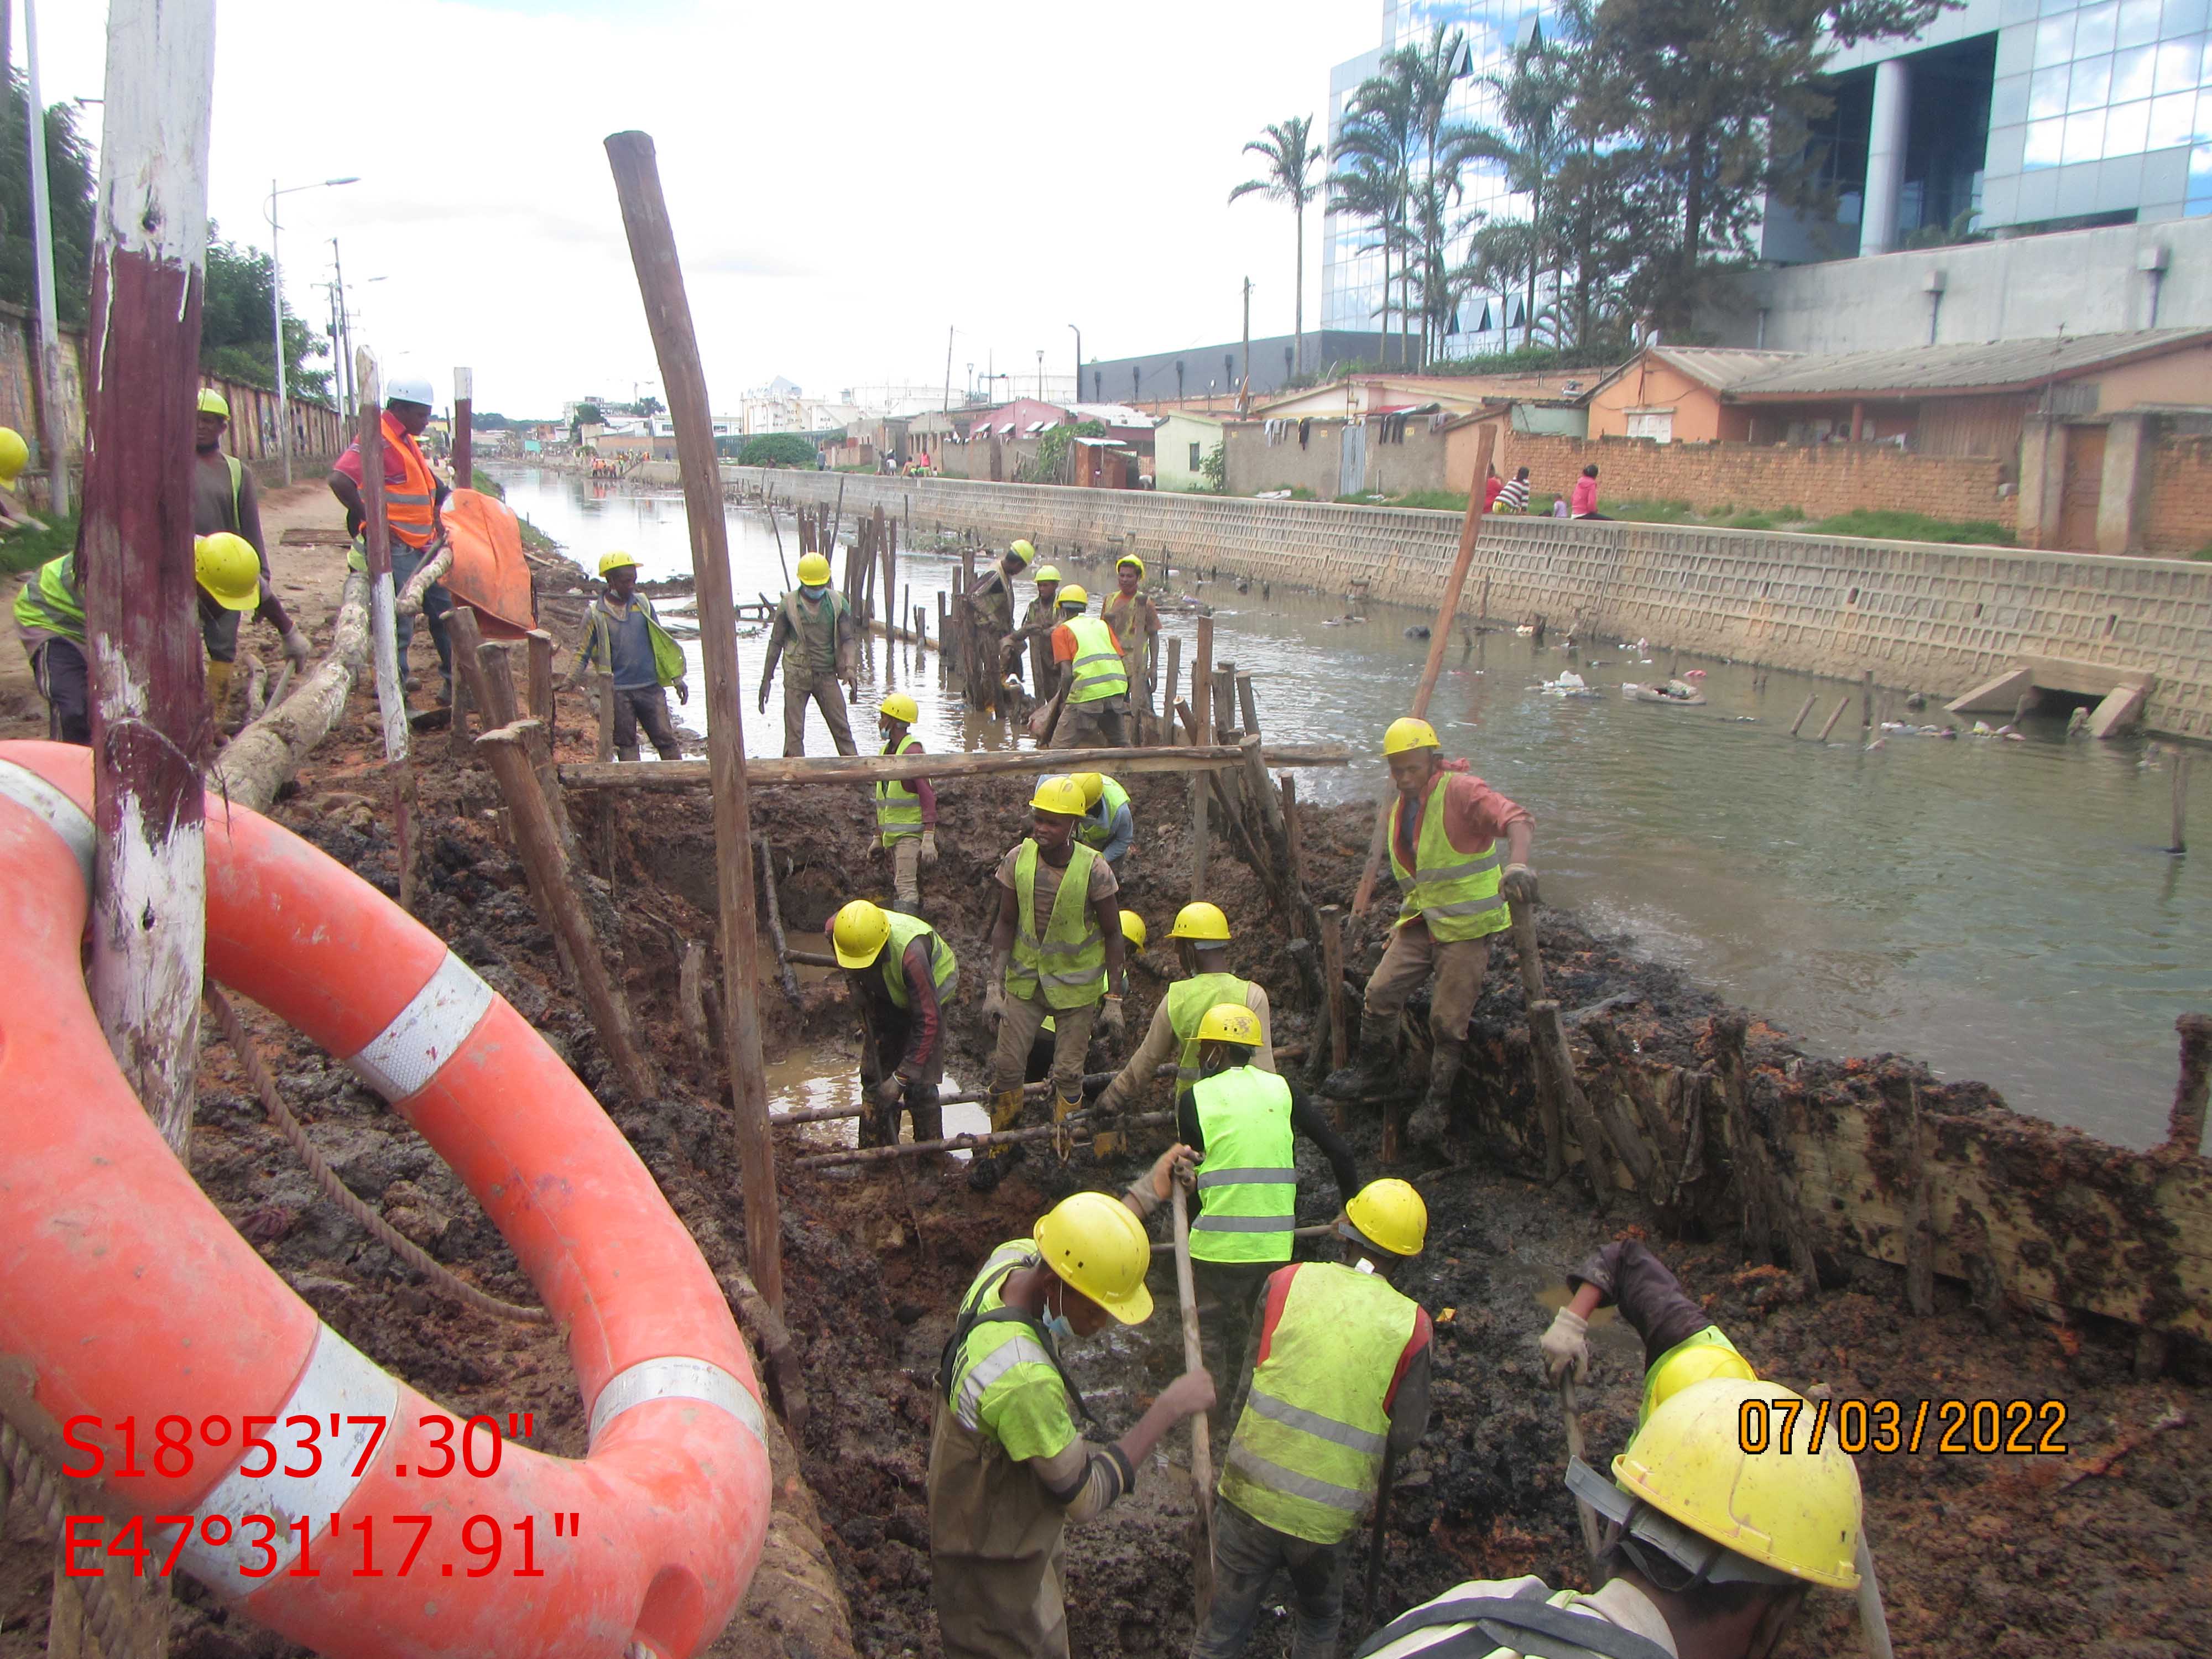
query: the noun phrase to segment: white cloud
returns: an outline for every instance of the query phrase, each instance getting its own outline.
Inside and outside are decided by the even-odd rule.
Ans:
[[[571,3],[556,9],[390,0],[372,13],[322,0],[220,0],[210,199],[224,234],[265,246],[268,185],[356,173],[361,184],[283,199],[286,292],[296,313],[320,319],[334,234],[356,284],[366,343],[446,383],[447,365],[472,365],[480,408],[541,413],[586,390],[614,394],[657,375],[601,140],[630,126],[654,135],[713,395],[721,408],[777,373],[816,391],[867,381],[941,380],[951,325],[956,387],[968,362],[1033,375],[1038,349],[1065,374],[1080,323],[1086,357],[1202,344],[1237,336],[1242,278],[1255,278],[1254,333],[1287,332],[1292,304],[1288,211],[1225,196],[1255,169],[1238,147],[1266,122],[1322,109],[1329,65],[1374,44],[1373,0],[1131,1],[1112,8],[937,8],[850,0],[841,5]],[[46,97],[100,96],[105,51],[102,8],[49,4],[40,15]],[[1306,325],[1318,315],[1318,213],[1307,223]]]

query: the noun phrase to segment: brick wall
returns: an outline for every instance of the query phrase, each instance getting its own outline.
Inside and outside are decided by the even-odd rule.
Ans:
[[[2153,552],[2188,555],[2212,548],[2212,435],[2168,435],[2160,441],[2153,459],[2148,516],[2143,532],[2143,544]]]
[[[1462,611],[1511,617],[1542,613],[1560,625],[1853,681],[1870,668],[1882,685],[1954,696],[2033,653],[2148,671],[2158,677],[2145,721],[2163,732],[2212,738],[2212,563],[1633,524],[1490,517],[1484,520]],[[1024,536],[1056,563],[1103,558],[1124,547],[1172,566],[1212,568],[1335,593],[1364,579],[1377,600],[1435,607],[1455,554],[1461,514],[1329,504],[854,476],[848,480],[848,512],[880,506],[905,520],[910,535],[969,529],[995,543]],[[725,482],[767,488],[782,502],[834,500],[836,475],[724,468]]]
[[[1794,506],[1817,520],[1861,507],[1906,509],[1949,521],[1991,520],[2009,530],[2014,526],[2015,497],[1998,495],[1998,484],[2016,480],[2016,466],[1992,459],[1942,457],[1905,453],[1890,445],[1759,446],[1731,443],[1662,445],[1649,440],[1571,438],[1506,432],[1496,463],[1503,477],[1522,465],[1530,467],[1533,490],[1566,495],[1585,465],[1597,465],[1602,498],[1622,501],[1686,501],[1698,513],[1729,506],[1742,513]]]

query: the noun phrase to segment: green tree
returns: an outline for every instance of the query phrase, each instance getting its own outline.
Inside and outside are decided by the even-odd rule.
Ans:
[[[777,433],[756,435],[746,442],[738,457],[740,465],[764,466],[780,465],[813,468],[819,459],[813,441],[797,433]]]
[[[1537,32],[1516,51],[1509,74],[1483,76],[1482,82],[1495,94],[1499,113],[1495,125],[1476,125],[1467,134],[1462,149],[1467,159],[1498,165],[1508,189],[1529,205],[1526,220],[1494,224],[1487,249],[1478,246],[1479,255],[1501,275],[1518,275],[1523,289],[1523,348],[1533,343],[1538,273],[1547,264],[1557,270],[1559,252],[1553,182],[1574,148],[1575,137],[1570,123],[1574,89],[1572,65]]]
[[[1320,149],[1310,142],[1310,117],[1296,116],[1279,124],[1270,124],[1264,129],[1265,137],[1246,142],[1243,151],[1259,155],[1266,164],[1265,176],[1242,183],[1229,192],[1230,204],[1248,194],[1262,193],[1269,201],[1289,204],[1293,212],[1295,280],[1294,322],[1294,372],[1303,371],[1303,216],[1322,187],[1312,177],[1313,167],[1322,160]]]
[[[46,154],[54,246],[54,278],[58,322],[82,325],[88,310],[94,186],[91,152],[76,129],[75,111],[64,103],[49,106],[45,118]],[[27,93],[21,75],[10,65],[7,74],[0,148],[0,299],[33,309],[36,302]]]
[[[586,403],[578,405],[574,415],[574,422],[579,425],[605,424],[605,414],[600,406],[593,403]]]
[[[209,373],[269,388],[275,388],[272,318],[273,268],[269,255],[223,240],[211,222],[207,253],[200,359],[202,368]],[[288,310],[285,320],[287,389],[293,395],[329,401],[331,374],[305,367],[308,360],[328,355],[324,337]]]
[[[1356,89],[1330,157],[1335,167],[1327,182],[1333,210],[1364,221],[1373,228],[1382,264],[1382,302],[1376,319],[1379,331],[1387,337],[1393,313],[1391,269],[1392,254],[1407,249],[1406,209],[1413,173],[1413,141],[1412,114],[1405,85],[1390,77],[1374,77]],[[1401,306],[1401,367],[1407,362],[1404,308]]]
[[[1226,485],[1225,442],[1218,442],[1204,453],[1201,460],[1200,473],[1206,489],[1215,493],[1224,493]]]

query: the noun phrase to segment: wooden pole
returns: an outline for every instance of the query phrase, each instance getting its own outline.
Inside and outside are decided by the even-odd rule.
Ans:
[[[747,1248],[754,1280],[769,1307],[781,1314],[784,1303],[780,1214],[757,1009],[757,940],[753,915],[754,882],[734,613],[719,471],[714,455],[710,404],[652,140],[641,131],[611,135],[606,143],[677,439],[697,587],[715,836],[726,1040],[741,1162]]]
[[[362,494],[366,511],[363,534],[370,585],[371,651],[387,762],[405,759],[410,729],[397,648],[396,602],[385,489],[380,374],[373,353],[362,347],[356,355],[356,379],[362,392],[358,442],[362,473]]]
[[[1191,1480],[1196,1498],[1196,1522],[1192,1541],[1194,1581],[1194,1618],[1199,1629],[1206,1627],[1214,1589],[1212,1563],[1212,1476],[1208,1413],[1200,1411],[1191,1417]],[[1188,1200],[1181,1180],[1171,1180],[1172,1235],[1186,1371],[1204,1368],[1196,1297],[1188,1237]],[[1216,1378],[1217,1390],[1229,1386],[1227,1379]]]
[[[2212,1017],[2203,1013],[2185,1013],[2177,1018],[2176,1027],[2180,1041],[2180,1069],[2173,1101],[2170,1108],[2166,1146],[2185,1156],[2198,1156],[2204,1140],[2209,1097],[2212,1099]]]
[[[756,757],[747,763],[748,780],[756,787],[871,784],[880,781],[1056,772],[1069,763],[1068,751],[1003,750],[902,756]],[[1245,764],[1241,746],[1185,744],[1173,747],[1106,749],[1082,752],[1087,765],[1121,775],[1232,770]],[[621,763],[568,763],[561,769],[566,786],[640,791],[672,791],[696,788],[710,781],[709,762],[678,761],[644,768]],[[1263,763],[1278,769],[1347,765],[1352,752],[1341,744],[1282,744],[1262,747]]]
[[[1476,548],[1483,503],[1484,465],[1479,462],[1475,476],[1471,479],[1468,502],[1463,519],[1457,553],[1430,638],[1427,655],[1409,714],[1425,720],[1432,695],[1440,675],[1445,646],[1450,634]],[[1391,793],[1386,788],[1370,838],[1369,856],[1353,898],[1352,914],[1363,915],[1370,908],[1386,847]],[[1489,427],[1481,429],[1480,439],[1492,438]],[[1484,609],[1487,610],[1486,588]]]
[[[1586,1445],[1582,1426],[1577,1390],[1571,1372],[1561,1379],[1559,1389],[1570,1460],[1584,1459]],[[1589,1503],[1577,1496],[1576,1502],[1581,1531],[1590,1561],[1595,1565],[1601,1557],[1601,1534],[1598,1520]]]
[[[1808,715],[1813,708],[1817,700],[1817,691],[1807,696],[1789,730],[1789,735],[1795,738]]]
[[[474,489],[472,434],[472,369],[461,366],[453,370],[454,391],[453,410],[451,426],[453,483],[455,489]]]
[[[1055,1137],[1084,1121],[1073,1116],[1062,1124],[957,1135],[937,1139],[847,1149],[796,1158],[792,1163],[793,1169],[811,1169],[854,1164],[883,1162],[939,1152],[1024,1144]],[[1172,1111],[1160,1111],[1124,1119],[1118,1127],[1124,1131],[1164,1126],[1173,1121]],[[1087,1138],[1075,1140],[1078,1146],[1089,1145]]]
[[[622,1088],[634,1103],[651,1099],[656,1092],[652,1073],[635,1042],[628,1005],[609,974],[605,958],[565,861],[557,830],[529,760],[526,727],[535,722],[518,721],[487,732],[477,740],[501,786],[518,851],[544,900],[545,923],[564,941],[578,987]]]
[[[1349,1009],[1345,987],[1342,932],[1343,906],[1328,905],[1317,911],[1328,1050],[1328,1070],[1343,1069],[1349,1062]],[[1338,1127],[1342,1127],[1346,1119],[1346,1105],[1340,1100],[1334,1104]]]
[[[605,764],[615,764],[615,690],[613,675],[608,669],[595,673],[594,679],[598,702],[595,754],[598,763]],[[701,781],[708,781],[703,775]]]
[[[2186,853],[2185,824],[2188,776],[2192,757],[2185,752],[2176,753],[2172,773],[2171,794],[2171,838],[2167,850],[2170,854],[2179,855]]]
[[[42,94],[35,0],[25,0],[27,149],[36,324],[31,354],[34,393],[34,420],[40,459],[48,474],[48,508],[57,515],[67,514],[70,499],[62,386],[56,286],[56,263],[47,161],[46,110]],[[136,5],[110,12],[111,48],[117,43],[117,31],[140,23],[155,11],[153,5]],[[192,155],[201,191],[199,219],[204,220],[204,144]],[[10,43],[0,42],[0,59],[10,56]]]
[[[1844,696],[1839,700],[1820,732],[1819,741],[1825,744],[1849,704],[1850,697]]]
[[[1511,928],[1528,1018],[1532,1054],[1537,1073],[1540,1117],[1545,1143],[1547,1182],[1557,1182],[1565,1169],[1561,1096],[1549,1073],[1549,1057],[1538,1037],[1535,1006],[1546,1000],[1540,947],[1535,932],[1533,912],[1528,907],[1510,904]],[[1602,1183],[1592,1179],[1595,1205],[1602,1212],[1609,1200]],[[1598,1169],[1592,1149],[1584,1149],[1594,1172]]]
[[[184,1157],[192,1120],[204,935],[204,808],[200,772],[213,739],[196,615],[192,514],[193,439],[205,252],[207,152],[214,44],[213,0],[113,0],[109,11],[105,113],[88,333],[91,354],[80,569],[86,609],[97,853],[91,932],[93,1002],[124,1075],[173,1151]],[[61,476],[66,460],[52,452],[47,459]]]
[[[1182,642],[1180,635],[1168,638],[1165,671],[1159,707],[1161,724],[1169,739],[1172,738],[1175,726],[1174,711],[1178,700],[1177,692],[1180,672]]]
[[[1871,729],[1874,720],[1873,703],[1874,676],[1872,669],[1863,671],[1861,687],[1862,730]]]
[[[755,846],[761,874],[765,916],[778,964],[780,981],[783,993],[794,1008],[803,1007],[799,989],[790,963],[788,946],[781,917],[779,898],[776,889],[772,852],[764,836],[755,836]]]
[[[555,739],[554,641],[550,633],[542,629],[532,630],[526,637],[528,707],[531,716],[544,722],[550,742]]]
[[[1211,744],[1210,701],[1212,680],[1212,617],[1202,616],[1198,620],[1191,674],[1191,741],[1200,745]],[[1204,778],[1194,775],[1190,781],[1190,895],[1194,902],[1206,896],[1210,842],[1208,823],[1208,782]]]

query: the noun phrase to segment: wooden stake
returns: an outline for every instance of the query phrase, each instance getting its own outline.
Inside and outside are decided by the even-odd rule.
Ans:
[[[1243,728],[1247,738],[1259,736],[1261,729],[1256,713],[1256,702],[1250,673],[1239,672],[1234,675],[1234,682],[1237,702],[1243,719]]]
[[[451,425],[453,483],[454,489],[474,489],[472,441],[472,371],[467,368],[454,368],[454,396],[453,418]]]
[[[369,579],[372,659],[387,761],[404,759],[408,751],[409,724],[396,636],[396,605],[385,487],[380,375],[374,355],[364,347],[356,353],[356,374],[362,403],[358,441],[362,476],[362,495],[366,510],[363,535]]]
[[[2198,1156],[2204,1140],[2209,1097],[2212,1097],[2212,1016],[2195,1012],[2179,1015],[2175,1025],[2180,1039],[2180,1072],[2168,1120],[2166,1146],[2186,1156]]]
[[[290,696],[236,735],[216,757],[209,773],[208,793],[231,803],[265,811],[306,754],[325,738],[342,715],[352,690],[367,670],[368,650],[368,580],[362,572],[349,572],[335,617],[331,652],[307,674]]]
[[[611,671],[604,670],[597,672],[594,678],[598,702],[595,754],[599,763],[615,763],[615,688]]]
[[[1545,1143],[1547,1182],[1557,1182],[1565,1170],[1562,1096],[1550,1066],[1550,1056],[1539,1034],[1538,1004],[1547,1003],[1540,954],[1531,908],[1510,904],[1511,929],[1527,1009],[1533,1059],[1535,1065],[1540,1115]],[[1595,1205],[1602,1213],[1610,1200],[1596,1147],[1586,1144],[1583,1156],[1590,1174]],[[1556,1018],[1557,1003],[1548,1003]]]
[[[1329,1071],[1340,1070],[1349,1063],[1348,1003],[1345,990],[1342,930],[1343,906],[1322,906],[1318,913],[1322,978],[1327,1013]],[[1340,1101],[1334,1104],[1338,1127],[1343,1127],[1346,1115],[1346,1103]]]
[[[709,400],[651,138],[641,132],[614,134],[606,143],[677,439],[696,577],[714,821],[726,1035],[742,1172],[747,1248],[754,1280],[769,1307],[781,1314],[784,1304],[780,1215],[757,1008],[757,940],[753,917],[753,872],[734,613],[723,507]]]
[[[1817,691],[1807,696],[1789,730],[1789,735],[1794,738],[1797,736],[1800,728],[1817,701]]]
[[[761,875],[766,920],[778,963],[781,985],[785,995],[794,1008],[804,1006],[798,984],[790,963],[787,938],[781,922],[772,852],[764,836],[755,836],[755,844]]]
[[[2175,754],[2172,773],[2171,794],[2171,838],[2167,851],[2174,856],[2186,853],[2185,826],[2188,777],[2192,758],[2187,752]]]
[[[901,757],[881,756],[758,757],[748,763],[748,777],[755,786],[865,785],[884,780],[1056,772],[1068,763],[1067,750],[970,750]],[[1107,749],[1083,751],[1085,763],[1117,775],[1231,770],[1245,765],[1239,746],[1186,744],[1174,747]],[[562,768],[562,779],[568,787],[660,792],[696,788],[708,781],[709,763],[678,760],[647,767],[619,763],[568,763]],[[1334,767],[1349,763],[1352,751],[1341,744],[1284,744],[1262,748],[1263,763],[1273,768]]]
[[[1200,744],[1212,744],[1217,723],[1212,701],[1214,687],[1212,655],[1214,625],[1212,617],[1199,617],[1192,671],[1192,692],[1190,702],[1197,733],[1196,741]]]
[[[1873,703],[1874,674],[1872,669],[1863,671],[1861,687],[1862,723],[1863,731],[1871,729],[1874,722]]]
[[[1476,548],[1486,465],[1480,466],[1473,477],[1455,558],[1431,632],[1423,672],[1409,713],[1415,718],[1426,718],[1432,694],[1440,675],[1445,646],[1449,639]],[[1353,915],[1364,915],[1371,905],[1386,848],[1390,795],[1386,790],[1371,836],[1369,854],[1352,906]],[[1493,436],[1486,426],[1480,436],[1486,441]],[[1487,612],[1487,585],[1482,609]]]
[[[1190,1418],[1192,1483],[1197,1502],[1192,1549],[1194,1576],[1194,1618],[1200,1630],[1206,1626],[1214,1588],[1212,1562],[1212,1476],[1208,1415],[1201,1411]],[[1188,1200],[1181,1180],[1171,1180],[1172,1235],[1186,1371],[1201,1370],[1203,1362],[1195,1289],[1188,1240]],[[1229,1386],[1227,1378],[1216,1379],[1217,1390]]]
[[[635,1103],[651,1099],[656,1091],[651,1072],[635,1042],[628,1004],[609,975],[606,961],[566,863],[557,830],[529,760],[526,726],[536,723],[522,720],[487,732],[477,740],[501,788],[517,850],[532,882],[544,921],[566,944],[572,973],[622,1089]]]
[[[1046,1124],[1026,1128],[957,1135],[938,1139],[848,1149],[796,1158],[792,1163],[793,1169],[811,1169],[854,1164],[882,1162],[945,1152],[1024,1144],[1054,1137],[1068,1126]],[[1125,1131],[1163,1126],[1173,1121],[1172,1111],[1161,1111],[1125,1118],[1118,1127]],[[1078,1146],[1089,1145],[1087,1137],[1074,1141]],[[1070,1119],[1069,1124],[1079,1124],[1080,1119]]]
[[[1174,724],[1174,710],[1179,699],[1177,695],[1180,673],[1182,642],[1180,635],[1172,635],[1167,641],[1166,665],[1159,706],[1161,724],[1167,729],[1167,740],[1172,741]]]
[[[1905,1209],[1905,1291],[1909,1309],[1916,1316],[1927,1317],[1934,1314],[1933,1291],[1935,1244],[1927,1153],[1923,1137],[1917,1084],[1908,1079],[1905,1083],[1907,1109],[1905,1118],[1906,1141],[1905,1167],[1909,1185]]]
[[[557,741],[555,730],[556,710],[553,666],[556,644],[550,633],[542,629],[531,630],[526,639],[528,705],[530,715],[544,723],[549,742]]]
[[[1818,741],[1825,744],[1849,704],[1849,697],[1845,696],[1840,699],[1821,730]]]

